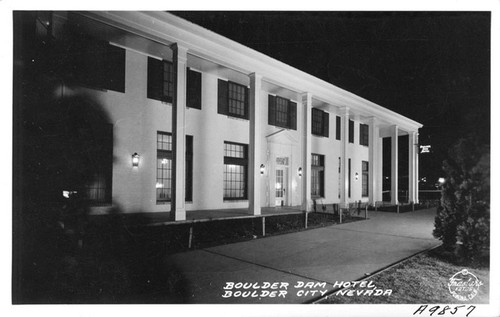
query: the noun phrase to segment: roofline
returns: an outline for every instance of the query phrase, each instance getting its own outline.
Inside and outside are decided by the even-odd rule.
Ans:
[[[215,61],[249,75],[254,72],[260,74],[264,78],[287,86],[295,91],[302,92],[310,92],[315,97],[335,106],[348,108],[355,112],[360,112],[392,123],[407,131],[416,131],[424,125],[372,102],[298,69],[200,26],[167,12],[159,11],[148,11],[144,12],[130,11],[95,11],[90,13],[90,17],[107,23],[166,44],[177,43],[188,48],[188,53]],[[239,61],[244,61],[244,68],[240,63],[234,64],[235,55]]]

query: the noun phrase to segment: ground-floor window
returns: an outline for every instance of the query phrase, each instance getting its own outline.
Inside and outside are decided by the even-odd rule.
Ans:
[[[93,136],[95,142],[94,146],[99,155],[99,160],[92,160],[92,177],[89,178],[85,185],[85,198],[90,204],[95,206],[111,204],[112,196],[112,179],[113,157],[113,125],[109,124],[103,126],[101,130],[93,133],[89,130],[83,131]]]
[[[362,197],[368,197],[369,195],[369,162],[365,161],[362,161]]]
[[[224,142],[224,155],[223,196],[224,200],[230,200],[247,199],[248,165],[248,145],[231,142]]]
[[[172,137],[171,133],[163,132],[157,132],[157,150],[156,179],[156,197],[157,203],[167,202],[171,201],[172,191],[172,160],[173,156],[172,149]],[[186,143],[185,188],[185,201],[192,201],[193,156],[193,137],[186,134]]]
[[[171,133],[161,132],[157,132],[157,153],[156,176],[156,198],[157,202],[166,202],[171,200],[172,161],[172,137]]]
[[[324,155],[314,154],[310,154],[312,155],[311,160],[311,197],[314,198],[320,197],[324,197]]]

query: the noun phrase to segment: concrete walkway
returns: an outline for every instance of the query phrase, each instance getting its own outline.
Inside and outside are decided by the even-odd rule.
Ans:
[[[326,291],[332,290],[336,282],[356,280],[409,256],[441,243],[432,237],[435,209],[417,211],[399,214],[384,212],[370,212],[368,220],[320,228],[215,247],[172,255],[169,260],[185,278],[184,284],[186,291],[182,302],[192,303],[303,303],[319,296]],[[247,289],[223,289],[232,283],[246,283]],[[308,282],[311,288],[298,287]],[[275,289],[266,283],[275,283]],[[247,283],[258,283],[251,286]],[[239,290],[245,293],[235,293]]]

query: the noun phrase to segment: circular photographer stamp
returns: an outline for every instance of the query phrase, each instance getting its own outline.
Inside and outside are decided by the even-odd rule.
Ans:
[[[461,301],[468,301],[472,299],[477,295],[479,288],[483,283],[473,274],[467,270],[463,269],[452,276],[449,280],[448,286],[449,290],[453,297]]]

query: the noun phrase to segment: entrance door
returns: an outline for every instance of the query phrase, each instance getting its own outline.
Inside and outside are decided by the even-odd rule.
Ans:
[[[276,180],[275,185],[276,195],[275,193],[276,201],[276,206],[284,206],[286,205],[287,197],[287,169],[284,167],[278,167],[276,170]]]

